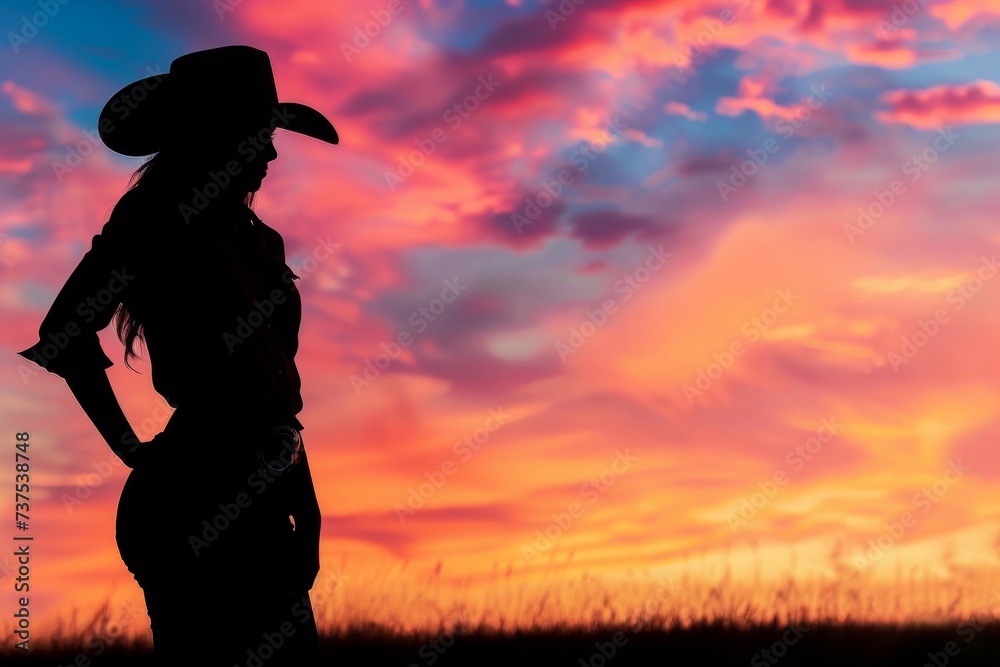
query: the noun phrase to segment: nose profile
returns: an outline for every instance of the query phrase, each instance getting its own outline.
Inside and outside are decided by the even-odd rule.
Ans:
[[[268,163],[276,159],[278,155],[277,151],[274,145],[274,138],[273,137],[268,137],[262,142],[263,146],[260,156],[262,158],[264,166],[266,167]]]

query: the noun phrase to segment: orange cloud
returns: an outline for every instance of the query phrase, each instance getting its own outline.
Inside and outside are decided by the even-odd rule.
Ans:
[[[887,123],[904,123],[920,129],[935,129],[944,125],[994,124],[1000,121],[1000,85],[993,81],[979,80],[966,85],[941,85],[921,90],[896,90],[884,94],[881,99],[890,105],[890,110],[876,113],[876,118]]]
[[[1000,12],[994,7],[990,7],[988,3],[982,3],[975,0],[952,0],[952,2],[934,4],[928,8],[929,13],[944,22],[950,29],[955,30],[967,24],[975,19],[1000,16]]]

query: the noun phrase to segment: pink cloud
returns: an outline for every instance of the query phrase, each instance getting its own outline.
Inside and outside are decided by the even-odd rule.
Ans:
[[[708,115],[703,112],[694,112],[687,104],[672,101],[665,104],[663,109],[665,113],[682,116],[690,120],[702,122],[706,121]]]
[[[946,125],[990,124],[1000,122],[1000,85],[993,81],[980,80],[962,85],[945,84],[921,90],[897,90],[884,93],[881,99],[891,108],[876,113],[876,118],[887,123],[904,123],[920,129],[934,129]]]

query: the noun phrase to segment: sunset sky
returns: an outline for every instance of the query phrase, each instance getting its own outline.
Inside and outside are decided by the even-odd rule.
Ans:
[[[231,44],[249,44],[270,53],[280,99],[310,104],[328,116],[341,134],[338,147],[279,130],[276,160],[254,206],[261,219],[282,233],[304,303],[298,361],[305,405],[300,417],[323,512],[323,568],[352,574],[400,564],[463,576],[537,567],[555,559],[592,572],[657,571],[721,554],[767,553],[774,572],[784,568],[794,547],[800,571],[829,575],[831,546],[841,540],[848,566],[893,576],[893,559],[946,570],[950,561],[998,564],[994,543],[1000,529],[1000,240],[997,150],[1000,146],[1000,8],[972,0],[689,0],[268,2],[264,0],[66,3],[6,2],[0,10],[5,50],[0,62],[0,303],[4,311],[1,421],[10,450],[1,467],[13,516],[13,433],[32,433],[33,595],[41,615],[136,588],[114,547],[114,512],[127,470],[110,452],[63,382],[13,354],[34,343],[42,317],[141,162],[112,153],[96,138],[98,112],[113,93],[191,51]],[[150,385],[148,363],[125,369],[121,345],[111,327],[101,333],[112,383],[132,424],[146,441],[162,429],[170,410]],[[5,557],[3,595],[12,600],[9,556]]]

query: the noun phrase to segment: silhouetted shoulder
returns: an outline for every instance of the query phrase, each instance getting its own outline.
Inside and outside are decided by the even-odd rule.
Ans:
[[[176,213],[176,205],[171,206],[167,199],[156,191],[142,187],[138,187],[126,191],[120,198],[113,208],[109,221],[112,231],[141,230],[149,230],[161,228],[171,217],[170,212]]]
[[[255,226],[259,227],[261,236],[262,236],[269,256],[281,262],[285,262],[285,249],[282,235],[276,230],[265,224],[257,217],[254,222]]]
[[[140,186],[126,191],[114,206],[107,221],[102,230],[101,235],[106,241],[118,247],[139,260],[147,251],[156,252],[157,248],[162,249],[171,244],[170,240],[178,238],[178,232],[184,227],[183,222],[178,219],[176,204],[171,204],[167,198],[153,190]]]

